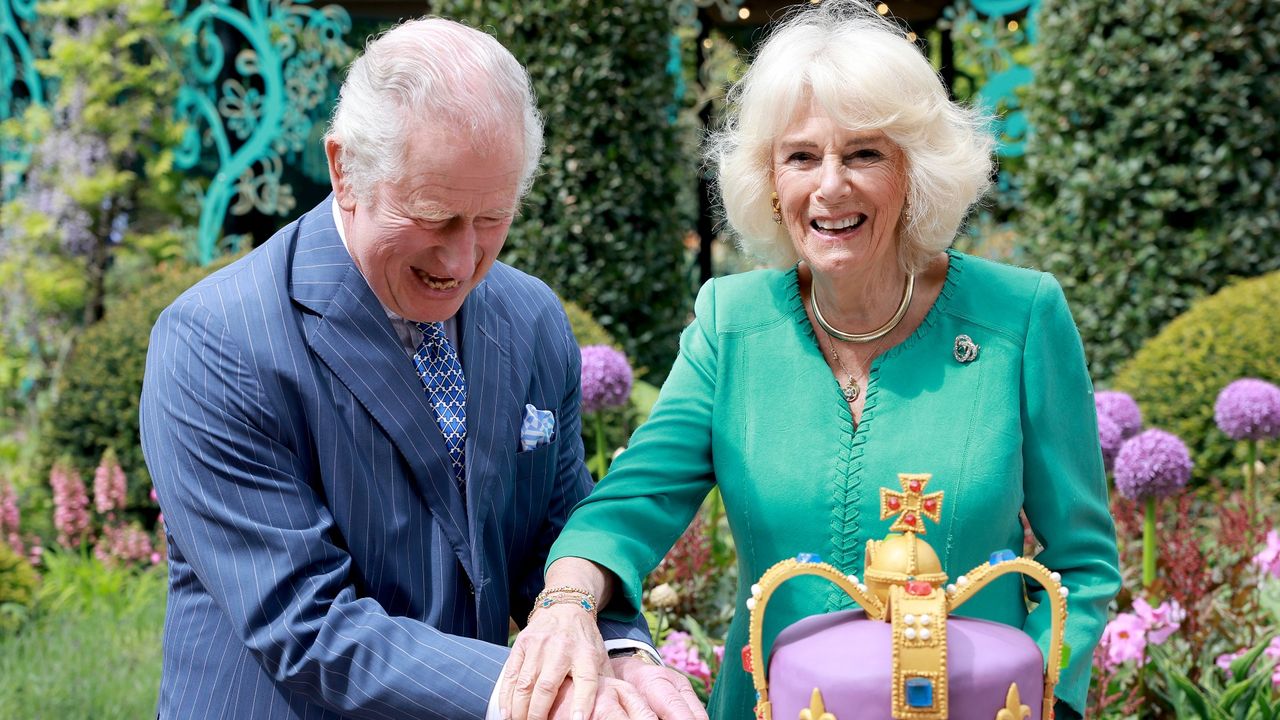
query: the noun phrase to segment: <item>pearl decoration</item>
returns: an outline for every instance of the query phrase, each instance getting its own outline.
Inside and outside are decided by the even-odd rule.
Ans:
[[[1061,574],[1055,571],[1050,573],[1050,577],[1053,581],[1057,582],[1061,582]]]
[[[917,634],[915,628],[907,627],[903,632],[905,638],[909,640],[914,640]]]
[[[923,614],[919,617],[919,621],[921,625],[928,625],[931,621],[931,616],[927,614]]]
[[[1058,591],[1061,597],[1066,598],[1069,594],[1069,589],[1065,586],[1061,586]]]
[[[746,600],[746,606],[749,611],[753,611],[756,606],[756,598],[753,597]]]
[[[926,640],[930,639],[931,635],[931,631],[927,628],[922,628],[919,632],[919,636],[921,640]]]
[[[908,613],[903,616],[903,620],[907,625],[911,625],[915,624],[916,619],[914,615],[910,613]]]
[[[761,596],[762,592],[762,587],[758,584],[753,584],[750,589],[750,592],[752,596],[757,598]]]

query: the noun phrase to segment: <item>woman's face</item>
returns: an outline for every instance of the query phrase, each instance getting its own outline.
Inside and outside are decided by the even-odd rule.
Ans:
[[[907,187],[904,152],[878,130],[844,130],[818,106],[813,105],[785,130],[774,142],[772,157],[774,179],[784,223],[799,255],[814,272],[838,276],[850,270],[887,269],[886,263],[897,263],[896,239]]]

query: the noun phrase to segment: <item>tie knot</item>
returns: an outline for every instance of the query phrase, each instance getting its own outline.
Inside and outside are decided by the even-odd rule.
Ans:
[[[419,322],[415,325],[423,334],[423,342],[429,342],[435,344],[440,344],[446,337],[444,330],[444,326],[442,322],[427,323],[425,322]]]

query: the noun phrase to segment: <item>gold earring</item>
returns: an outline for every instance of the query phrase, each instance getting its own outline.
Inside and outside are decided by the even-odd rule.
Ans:
[[[773,213],[772,218],[774,223],[779,225],[782,223],[781,206],[777,193],[773,191],[771,199],[771,205]]]

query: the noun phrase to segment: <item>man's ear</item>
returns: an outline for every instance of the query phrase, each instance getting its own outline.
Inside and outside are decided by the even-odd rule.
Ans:
[[[325,150],[331,184],[336,201],[341,209],[348,212],[353,212],[356,205],[356,199],[349,180],[345,174],[340,161],[341,146],[336,139],[330,137],[325,139]]]

